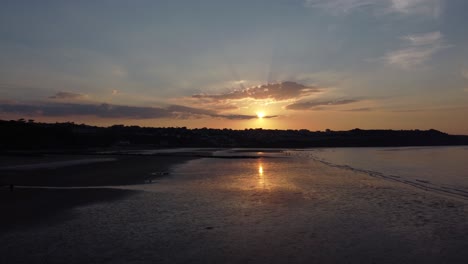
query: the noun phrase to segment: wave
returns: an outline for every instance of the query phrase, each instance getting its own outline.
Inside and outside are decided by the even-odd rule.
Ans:
[[[416,178],[412,179],[401,175],[397,175],[385,173],[377,171],[354,167],[354,166],[335,163],[315,155],[308,151],[300,151],[303,153],[296,152],[297,156],[306,157],[331,167],[360,173],[364,173],[370,176],[386,180],[400,183],[414,187],[422,190],[436,192],[441,194],[453,196],[467,200],[468,200],[468,190],[466,190],[452,186],[434,183],[429,180]]]

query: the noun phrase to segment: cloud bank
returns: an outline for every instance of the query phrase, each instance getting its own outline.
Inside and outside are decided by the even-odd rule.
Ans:
[[[238,100],[247,99],[254,99],[259,100],[270,99],[278,101],[282,101],[286,100],[295,99],[313,94],[321,91],[321,89],[317,87],[311,86],[306,86],[295,82],[287,81],[285,82],[266,84],[249,88],[238,90],[232,92],[221,94],[201,94],[193,95],[192,98],[205,99],[210,99],[216,101]]]
[[[209,117],[214,118],[218,118],[232,120],[241,120],[256,119],[257,115],[220,114],[215,111],[178,105],[171,105],[167,107],[144,107],[108,104],[88,104],[66,103],[48,103],[34,104],[4,103],[0,105],[0,113],[5,114],[17,114],[27,116],[60,117],[85,116],[91,116],[103,118],[138,119],[149,119],[168,118],[185,119]],[[266,116],[262,118],[274,118],[278,116]]]

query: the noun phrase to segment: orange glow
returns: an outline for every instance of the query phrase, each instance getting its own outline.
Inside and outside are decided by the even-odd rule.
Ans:
[[[265,116],[264,112],[257,112],[256,114],[259,119],[261,119]]]
[[[269,189],[269,186],[266,175],[264,174],[264,170],[263,165],[264,164],[260,163],[258,165],[258,184],[259,188],[265,190]]]

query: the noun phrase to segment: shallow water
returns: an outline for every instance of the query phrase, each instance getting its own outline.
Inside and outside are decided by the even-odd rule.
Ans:
[[[319,161],[331,167],[347,170],[362,172],[369,175],[414,186],[429,191],[434,191],[457,196],[468,199],[468,147],[463,146],[459,147],[413,147],[361,148],[339,148],[289,149],[220,149],[212,151],[213,158],[197,160],[177,166],[171,173],[173,179],[195,182],[199,178],[222,179],[229,183],[230,187],[236,186],[244,188],[261,188],[268,190],[275,188],[292,188],[297,185],[296,181],[309,177],[313,161]],[[152,189],[150,186],[136,186],[135,189]],[[178,150],[170,150],[176,154]]]
[[[292,155],[297,156],[306,157],[318,160],[330,165],[347,169],[363,171],[374,176],[381,176],[388,179],[394,179],[406,183],[421,187],[450,193],[468,197],[468,149],[466,146],[456,147],[411,147],[389,148],[334,148],[312,149],[301,151],[291,151]]]

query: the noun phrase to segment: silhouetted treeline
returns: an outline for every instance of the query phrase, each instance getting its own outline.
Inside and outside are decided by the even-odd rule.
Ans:
[[[361,147],[384,146],[426,146],[449,145],[468,145],[468,136],[459,136],[451,135],[435,130],[367,130],[355,129],[348,131],[333,131],[329,130],[312,132],[308,130],[283,130],[249,129],[241,130],[200,128],[202,129],[188,129],[184,127],[169,127],[157,128],[133,126],[116,125],[109,127],[100,127],[70,123],[38,123],[31,120],[27,121],[22,119],[15,121],[0,121],[0,129],[1,133],[0,146],[1,150],[24,150],[33,149],[37,150],[58,149],[81,149],[119,147],[148,147],[157,148],[180,147],[285,147],[289,148],[322,147]]]

